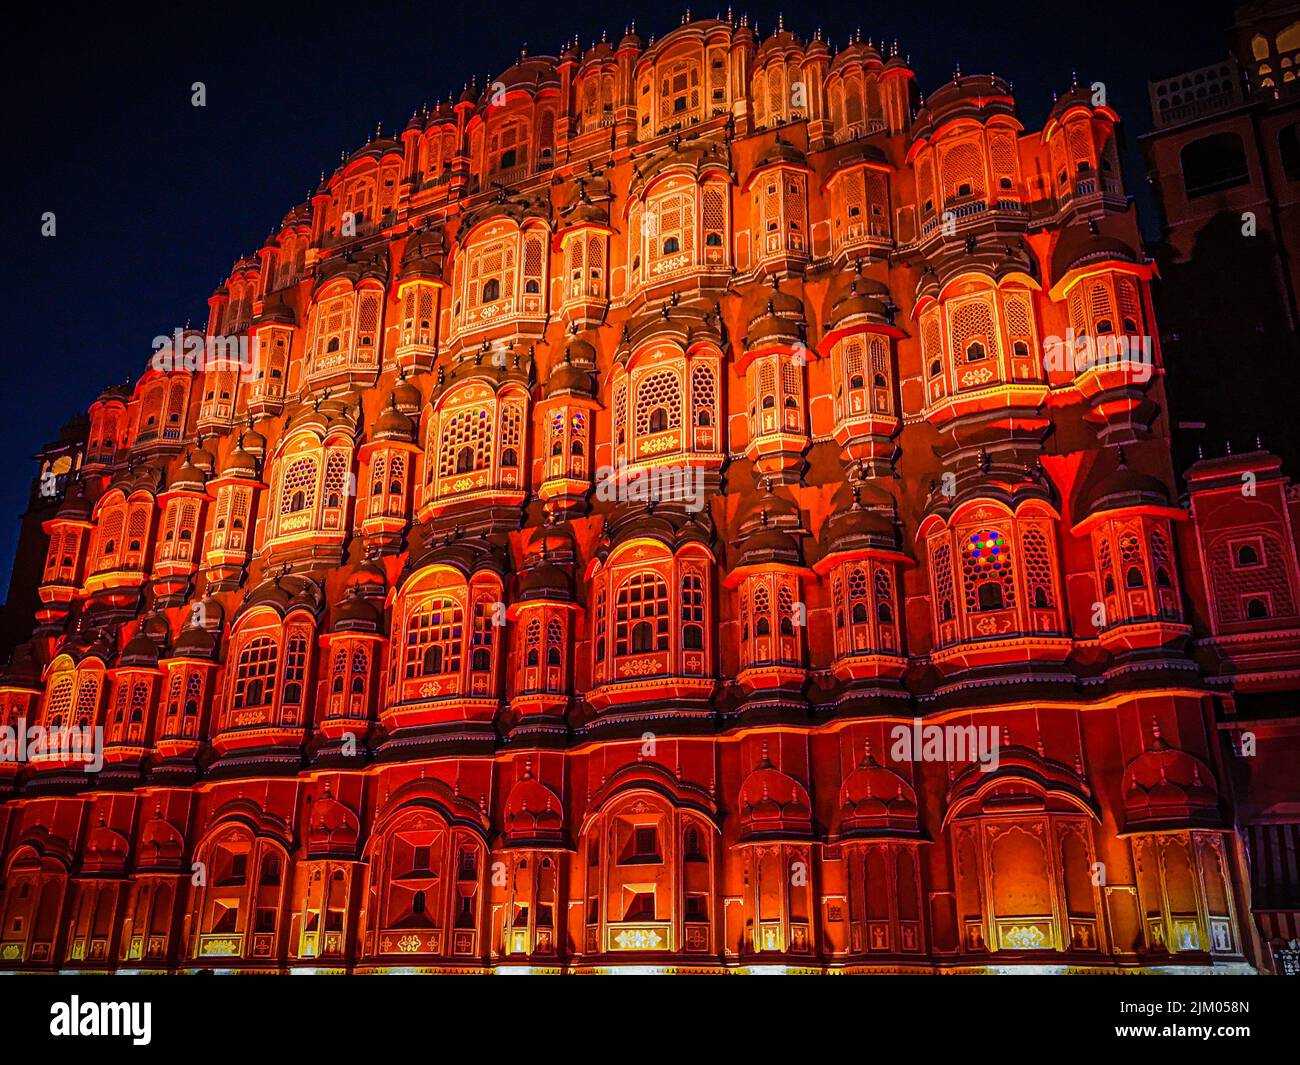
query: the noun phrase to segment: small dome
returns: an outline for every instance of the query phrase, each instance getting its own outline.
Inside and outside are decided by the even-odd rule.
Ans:
[[[399,373],[399,378],[393,389],[392,396],[395,401],[397,409],[408,415],[413,414],[419,410],[423,401],[419,388],[410,381],[403,373]]]
[[[388,404],[376,420],[373,429],[373,439],[380,440],[410,442],[414,439],[415,427],[411,419],[398,408],[395,394],[390,396]]]

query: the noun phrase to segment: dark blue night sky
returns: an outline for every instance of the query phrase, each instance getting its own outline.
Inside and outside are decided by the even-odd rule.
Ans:
[[[7,196],[7,272],[5,386],[0,392],[5,463],[0,482],[0,588],[4,584],[35,467],[28,458],[104,388],[143,371],[154,337],[190,320],[206,322],[206,300],[240,255],[253,252],[289,207],[301,201],[344,150],[357,148],[378,125],[399,130],[415,108],[507,67],[525,44],[533,54],[553,54],[575,33],[584,47],[606,30],[614,41],[633,18],[642,37],[664,34],[679,22],[685,6],[607,1],[602,3],[285,4],[109,5],[87,15],[62,5],[37,5],[31,26],[7,30],[5,164],[17,193]],[[965,74],[992,70],[1013,79],[1023,122],[1036,129],[1075,69],[1083,81],[1104,80],[1127,129],[1126,182],[1137,197],[1148,235],[1159,232],[1135,139],[1150,127],[1147,81],[1217,60],[1227,53],[1231,2],[995,5],[914,0],[894,4],[738,4],[765,37],[784,9],[787,27],[807,38],[819,25],[830,44],[840,46],[855,28],[879,41],[897,39],[927,92],[947,80],[957,63]],[[207,107],[191,107],[191,84],[206,83]],[[41,237],[41,215],[56,213],[57,237]]]

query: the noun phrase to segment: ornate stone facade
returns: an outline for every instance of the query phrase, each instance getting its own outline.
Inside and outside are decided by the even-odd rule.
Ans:
[[[87,441],[49,513],[37,628],[0,681],[2,723],[103,726],[104,765],[96,774],[54,752],[0,765],[0,965],[21,969],[738,968],[752,966],[932,971],[1000,966],[1241,968],[1260,961],[1219,718],[1238,691],[1294,686],[1300,662],[1300,588],[1288,484],[1264,453],[1198,464],[1185,505],[1174,488],[1148,263],[1119,171],[1114,113],[1076,85],[1058,99],[1043,130],[1023,129],[1006,81],[960,74],[921,101],[898,49],[755,33],[742,21],[692,21],[649,43],[636,36],[534,57],[354,151],[216,291],[200,346],[231,339],[250,363],[154,359],[135,385],[107,390],[90,409]]]

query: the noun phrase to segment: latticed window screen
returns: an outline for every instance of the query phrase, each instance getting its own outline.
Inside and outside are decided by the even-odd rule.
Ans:
[[[1017,341],[1023,341],[1031,354],[1033,350],[1034,332],[1031,301],[1027,293],[1016,291],[1008,291],[1003,294],[1003,307],[1006,323],[1006,330],[1008,338],[1014,347]]]
[[[1117,289],[1121,314],[1123,319],[1123,328],[1126,333],[1133,334],[1139,333],[1141,329],[1142,317],[1140,310],[1140,302],[1136,284],[1130,278],[1122,277],[1117,279]]]
[[[52,687],[47,704],[45,724],[47,728],[62,727],[67,725],[72,705],[74,683],[72,677],[63,677],[56,681]]]
[[[703,230],[707,239],[710,234],[720,234],[724,247],[726,242],[726,189],[715,183],[709,183],[702,191],[702,212]]]
[[[998,191],[1002,197],[1015,192],[1017,171],[1016,160],[1016,147],[1014,135],[998,132],[990,135],[989,147],[993,174],[999,186]]]
[[[1037,527],[1031,526],[1026,529],[1022,538],[1022,562],[1025,578],[1025,585],[1030,605],[1037,608],[1050,608],[1055,606],[1054,584],[1051,553],[1044,532]]]
[[[653,571],[636,574],[624,581],[617,593],[615,608],[615,632],[616,654],[623,655],[653,651],[667,651],[669,646],[669,604],[667,583]]]
[[[286,470],[284,474],[280,496],[280,514],[284,515],[314,508],[317,482],[317,459],[309,455],[294,460]]]
[[[347,453],[338,449],[331,449],[327,457],[323,489],[325,505],[332,508],[343,506],[347,492],[349,459]]]
[[[949,546],[946,542],[942,542],[935,548],[932,557],[936,605],[940,622],[953,618],[954,581],[951,563],[951,554]]]
[[[715,410],[715,379],[712,366],[706,363],[697,363],[692,370],[691,380],[692,406],[695,426],[713,425],[716,421]]]
[[[992,310],[985,297],[962,302],[953,313],[951,321],[951,339],[954,356],[965,361],[980,361],[971,357],[978,354],[979,349],[973,349],[971,344],[979,344],[983,351],[983,358],[996,359],[1000,353]]]
[[[1103,280],[1097,280],[1090,283],[1087,290],[1087,305],[1094,334],[1102,335],[1114,332],[1114,311],[1109,287]]]
[[[457,409],[444,415],[438,467],[439,477],[447,477],[459,472],[488,468],[490,464],[492,443],[492,422],[490,409],[483,407]]]
[[[411,614],[406,627],[405,674],[406,678],[459,673],[461,651],[463,640],[463,612],[460,603],[448,597],[434,597]]]
[[[200,674],[196,671],[188,674],[186,681],[185,702],[183,708],[184,715],[188,717],[194,717],[198,715],[201,706],[202,692],[202,679]]]
[[[268,636],[258,636],[251,640],[240,653],[236,667],[233,706],[236,710],[247,707],[258,708],[269,706],[273,700],[278,674],[279,649],[276,641]]]
[[[1010,541],[996,528],[986,528],[963,536],[961,559],[966,610],[973,613],[983,610],[1011,609],[1015,604],[1015,592]]]
[[[76,695],[75,722],[80,728],[91,724],[95,721],[100,689],[100,679],[96,676],[85,677],[78,685]]]
[[[681,395],[679,378],[673,370],[664,369],[652,373],[641,381],[637,389],[636,414],[636,432],[639,437],[662,429],[675,429],[681,426]]]
[[[361,294],[359,298],[358,326],[357,333],[358,341],[357,345],[359,361],[372,365],[376,363],[378,358],[378,347],[377,336],[380,323],[380,314],[382,303],[382,297],[378,292],[368,291]]]
[[[519,451],[522,444],[522,410],[519,402],[509,401],[502,406],[500,436],[503,464],[518,466],[520,461]]]
[[[1093,169],[1093,161],[1092,142],[1085,126],[1081,123],[1072,125],[1068,137],[1069,148],[1071,159],[1074,169]]]
[[[982,153],[976,144],[968,142],[952,146],[940,157],[945,200],[968,195],[983,195],[985,191],[984,167]]]

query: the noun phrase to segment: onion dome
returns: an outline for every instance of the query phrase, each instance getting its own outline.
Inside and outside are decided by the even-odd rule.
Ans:
[[[357,253],[347,251],[342,254],[331,257],[323,261],[318,269],[317,278],[313,291],[318,291],[329,283],[342,279],[351,282],[354,286],[364,280],[372,279],[386,284],[388,271],[385,252],[380,251],[365,253]]]
[[[798,36],[784,28],[783,16],[779,15],[776,30],[761,44],[757,51],[755,59],[755,65],[761,65],[770,56],[776,54],[783,54],[792,51],[803,52],[803,42]]]
[[[167,487],[168,492],[183,492],[204,493],[207,474],[192,462],[192,457],[187,456],[185,460],[170,478]]]
[[[345,580],[346,587],[350,590],[356,590],[361,595],[383,597],[387,588],[387,575],[383,566],[376,559],[368,558],[358,563]]]
[[[740,553],[737,568],[768,565],[803,566],[801,543],[802,521],[797,504],[774,493],[770,479],[765,482],[751,507],[741,518],[738,525]]]
[[[951,80],[931,93],[918,113],[912,131],[914,140],[931,136],[944,124],[958,118],[971,119],[981,124],[998,115],[1015,118],[1015,106],[1010,85],[1007,81],[995,75],[963,75],[958,72]]]
[[[216,660],[220,649],[219,632],[221,608],[214,600],[202,600],[193,605],[202,608],[201,616],[207,616],[208,611],[217,620],[211,631],[201,625],[188,621],[175,642],[173,657],[183,657]]]
[[[229,454],[221,470],[221,477],[236,477],[251,480],[256,480],[258,476],[258,460],[244,448],[241,436],[241,441]]]
[[[803,168],[808,166],[805,155],[798,147],[782,138],[778,133],[773,144],[762,153],[754,165],[754,172],[778,164],[787,164]]]
[[[118,665],[126,667],[157,668],[159,655],[159,646],[146,632],[142,625],[123,648],[118,660]]]
[[[760,290],[749,302],[749,315],[745,343],[747,348],[775,345],[793,346],[802,343],[805,332],[806,320],[803,302],[795,296],[781,291],[778,279],[773,276],[770,290]]]
[[[815,31],[812,39],[808,43],[805,49],[805,60],[817,58],[830,58],[831,54],[829,47],[822,37],[820,28]]]
[[[164,470],[150,461],[130,468],[114,480],[112,487],[120,488],[128,496],[134,492],[142,490],[155,495],[164,483]]]
[[[30,644],[24,643],[15,648],[10,661],[0,672],[0,687],[24,689],[38,692],[42,688],[41,670]]]
[[[186,461],[204,474],[209,476],[215,470],[216,459],[212,452],[206,448],[203,438],[200,438],[194,448],[190,450]]]
[[[887,285],[882,282],[862,274],[860,261],[851,274],[840,276],[848,280],[841,280],[832,286],[825,331],[829,333],[862,324],[871,324],[893,328],[893,317],[897,309]]]
[[[282,573],[278,576],[265,579],[257,587],[246,594],[240,613],[244,613],[259,606],[270,606],[283,616],[296,609],[305,609],[314,615],[319,615],[324,604],[324,597],[319,584],[314,580],[304,575],[291,573]]]
[[[767,744],[765,740],[761,760],[742,785],[738,796],[741,818],[741,838],[804,838],[812,835],[812,810],[807,791],[797,780],[774,767],[768,757]]]
[[[504,808],[503,827],[509,843],[520,845],[539,840],[558,841],[561,837],[564,825],[563,806],[557,795],[532,777],[530,758],[525,763],[523,776],[510,791]]]
[[[1216,824],[1220,818],[1218,799],[1212,772],[1205,763],[1185,752],[1171,746],[1163,740],[1158,722],[1153,721],[1153,739],[1148,749],[1126,766],[1122,780],[1126,813],[1125,826],[1128,831]]]
[[[644,48],[644,43],[641,37],[637,34],[635,22],[633,20],[625,30],[625,34],[620,40],[617,47],[619,51],[627,49],[633,49],[639,52]]]
[[[250,425],[240,436],[240,446],[249,453],[259,458],[265,456],[266,442],[266,437]]]
[[[467,211],[464,216],[458,239],[485,222],[495,219],[508,219],[521,226],[530,219],[541,220],[551,224],[551,210],[549,201],[539,196],[521,195],[508,195],[503,193]]]
[[[97,398],[96,403],[119,401],[125,403],[130,401],[132,393],[130,386],[125,384],[115,384],[109,386],[102,391]]]
[[[518,60],[510,67],[499,75],[484,92],[485,98],[500,91],[500,87],[504,85],[506,92],[518,88],[534,91],[543,85],[558,82],[558,77],[555,69],[556,58],[547,56],[528,56],[526,51],[521,50]]]
[[[1132,264],[1142,264],[1142,259],[1138,252],[1122,239],[1102,234],[1095,223],[1070,227],[1061,234],[1052,255],[1051,266],[1054,283],[1059,280],[1072,270],[1098,262],[1115,261]]]
[[[566,348],[563,358],[553,366],[548,376],[545,389],[546,399],[567,396],[572,396],[584,399],[594,399],[595,389],[591,372],[585,365],[579,364],[572,359],[570,349]]]
[[[629,501],[619,505],[608,515],[599,551],[603,554],[626,542],[643,537],[656,540],[672,550],[686,543],[698,543],[709,549],[713,541],[711,521],[707,509],[697,512],[686,509],[682,502],[649,502]]]
[[[900,550],[900,537],[894,499],[889,493],[870,480],[853,485],[851,502],[835,511],[823,527],[822,536],[827,555],[860,550],[871,550],[895,553]]]
[[[707,168],[716,168],[730,175],[730,162],[724,146],[716,141],[699,139],[691,141],[675,141],[640,164],[639,169],[634,170],[634,175],[629,188],[629,195],[639,198],[652,181],[668,170],[682,171],[697,177]]]
[[[415,414],[421,407],[423,400],[419,389],[406,376],[404,370],[399,370],[398,379],[392,393],[397,409],[408,415]]]
[[[387,405],[374,423],[372,434],[373,439],[377,441],[397,441],[409,443],[414,440],[415,426],[411,418],[401,411],[397,405],[396,394],[391,394]]]
[[[610,226],[609,204],[613,198],[612,190],[607,179],[599,175],[577,175],[574,180],[576,194],[559,211],[562,228],[569,228],[580,225]]]
[[[260,314],[256,315],[252,321],[254,327],[271,324],[278,324],[292,326],[297,324],[296,314],[291,306],[283,302],[278,295],[267,300]]]
[[[869,741],[865,745],[864,757],[856,769],[846,777],[839,791],[838,834],[840,838],[855,838],[902,835],[914,836],[919,834],[917,801],[914,790],[901,775],[881,765],[874,759]]]
[[[598,63],[614,59],[614,49],[607,39],[607,34],[603,30],[600,40],[591,44],[583,54],[582,61],[584,66],[593,63]]]
[[[403,253],[399,275],[399,281],[420,280],[439,282],[443,281],[443,269],[446,251],[444,234],[440,227],[426,227],[414,231],[409,235]]]
[[[504,578],[509,568],[508,558],[501,545],[481,537],[466,537],[460,527],[439,535],[425,525],[412,530],[412,546],[398,582],[399,586],[412,574],[429,565],[447,565],[456,569],[467,578],[480,571],[492,572]]]
[[[375,603],[355,588],[350,588],[337,605],[333,615],[332,632],[346,632],[377,633],[382,630],[383,612]]]
[[[68,521],[89,521],[92,511],[92,505],[85,493],[85,484],[83,480],[78,478],[67,493],[55,516],[57,520]]]
[[[565,602],[573,600],[571,568],[576,558],[576,549],[567,526],[552,522],[539,527],[532,533],[525,548],[525,560],[518,587],[518,601],[540,599]]]
[[[1083,490],[1079,511],[1087,517],[1105,512],[1140,507],[1171,508],[1170,493],[1165,483],[1158,478],[1129,468],[1124,450],[1121,446],[1118,450],[1118,459],[1115,468],[1102,476],[1090,478]]]
[[[1061,119],[1067,112],[1076,107],[1086,108],[1090,112],[1096,110],[1092,100],[1093,93],[1090,86],[1080,84],[1075,75],[1067,91],[1057,97],[1045,123],[1044,128]]]

